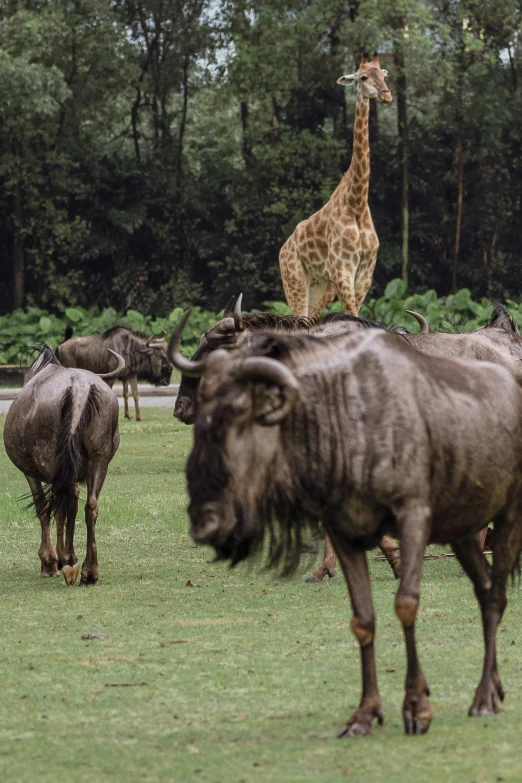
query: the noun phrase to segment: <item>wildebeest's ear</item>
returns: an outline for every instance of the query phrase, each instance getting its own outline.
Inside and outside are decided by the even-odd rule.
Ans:
[[[223,316],[224,317],[231,316],[233,312],[233,308],[235,304],[236,298],[235,296],[232,296],[229,300],[224,309]]]
[[[503,329],[508,332],[520,334],[518,326],[504,305],[497,305],[493,316],[485,328],[498,328]]]
[[[289,390],[272,384],[268,385],[256,384],[253,389],[253,401],[254,417],[257,422],[265,426],[271,426],[283,420],[289,413],[294,403],[295,395]]]

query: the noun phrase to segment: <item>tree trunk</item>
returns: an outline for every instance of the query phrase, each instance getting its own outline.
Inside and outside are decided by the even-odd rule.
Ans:
[[[394,42],[394,62],[396,70],[398,129],[400,144],[401,178],[401,245],[402,267],[402,278],[406,286],[408,286],[409,260],[409,187],[408,164],[408,136],[407,113],[407,89],[406,76],[404,70],[404,53],[400,43]]]
[[[457,119],[457,136],[456,151],[458,178],[458,188],[455,238],[454,253],[452,273],[452,292],[457,291],[457,272],[460,248],[463,200],[464,172],[463,139],[463,125],[462,116],[459,111]]]
[[[190,62],[190,58],[187,53],[184,58],[183,65],[182,94],[182,108],[179,125],[178,138],[177,161],[177,180],[176,187],[178,199],[181,192],[182,180],[182,171],[184,143],[188,111],[188,100],[189,94],[188,79]]]
[[[15,189],[12,200],[13,204],[13,233],[12,256],[13,280],[13,309],[17,309],[23,307],[25,298],[25,262],[22,231],[23,227],[22,196],[20,183],[17,183]]]

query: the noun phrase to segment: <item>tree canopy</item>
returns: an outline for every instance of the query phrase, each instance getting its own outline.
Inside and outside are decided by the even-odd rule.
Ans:
[[[231,295],[244,290],[250,307],[282,297],[277,252],[297,223],[325,203],[350,161],[355,95],[335,84],[338,76],[356,69],[363,51],[378,50],[395,100],[391,105],[372,105],[370,205],[381,244],[372,294],[381,295],[388,280],[402,275],[411,293],[434,287],[441,295],[466,286],[473,295],[516,299],[522,296],[519,238],[522,194],[522,43],[519,26],[521,6],[513,0],[294,0],[5,0],[0,10],[0,312],[29,304],[61,313],[67,306],[133,308],[162,317],[191,301],[217,312]]]

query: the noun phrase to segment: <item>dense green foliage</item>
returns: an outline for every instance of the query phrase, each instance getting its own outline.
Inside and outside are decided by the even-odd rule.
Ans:
[[[35,344],[46,343],[56,348],[63,340],[67,324],[72,327],[75,336],[83,336],[104,331],[116,325],[122,325],[160,336],[165,332],[169,334],[182,317],[183,309],[177,306],[165,317],[147,316],[131,308],[122,314],[112,308],[105,309],[73,307],[65,309],[64,317],[58,317],[52,313],[33,306],[24,311],[17,310],[8,315],[0,316],[0,364],[18,363],[24,349]],[[492,307],[490,300],[484,299],[479,302],[473,300],[469,289],[463,289],[444,297],[438,297],[434,290],[407,296],[403,281],[397,278],[388,283],[381,297],[369,299],[361,309],[360,317],[379,320],[382,324],[403,326],[410,331],[416,331],[416,320],[406,313],[406,309],[417,311],[426,317],[432,330],[459,328],[471,330],[487,323],[491,317]],[[196,350],[200,335],[222,316],[223,311],[215,313],[194,307],[183,335],[183,350],[189,356]],[[508,310],[522,329],[522,304],[508,299]],[[288,314],[290,310],[285,302],[265,301],[264,307],[281,314]],[[329,311],[342,311],[340,303],[336,302],[329,307]]]
[[[144,423],[121,421],[121,446],[109,470],[101,496],[97,533],[100,579],[97,588],[66,587],[63,579],[39,579],[39,523],[17,498],[28,490],[25,480],[0,450],[0,520],[2,527],[0,574],[4,611],[0,665],[2,679],[0,773],[2,781],[53,783],[73,778],[76,783],[291,783],[397,783],[487,783],[520,781],[522,600],[519,588],[512,588],[498,638],[498,663],[507,698],[498,716],[469,719],[466,714],[481,673],[483,644],[478,607],[468,580],[459,577],[455,559],[427,560],[424,565],[417,637],[419,655],[430,686],[435,719],[426,737],[405,737],[400,714],[405,676],[404,638],[392,605],[396,584],[386,563],[370,560],[377,625],[376,652],[385,723],[371,738],[338,741],[335,736],[359,700],[361,680],[358,647],[349,627],[351,610],[341,573],[322,585],[304,585],[303,571],[287,582],[244,564],[233,570],[211,562],[210,550],[194,546],[187,535],[184,465],[193,430],[176,422],[168,409],[146,410]],[[85,551],[85,526],[79,513],[75,548],[81,560]],[[80,637],[87,633],[107,633],[108,639],[86,641]],[[106,684],[147,683],[133,687],[106,687]],[[188,579],[200,587],[185,587]]]
[[[390,106],[371,106],[372,171],[370,201],[381,243],[373,294],[382,294],[386,281],[401,274],[401,200],[406,182],[409,207],[409,290],[433,288],[443,293],[465,285],[477,296],[521,297],[522,288],[519,242],[522,193],[522,48],[518,0],[457,0],[395,0],[391,3],[358,0],[5,0],[0,12],[0,313],[30,304],[57,312],[69,307],[133,309],[166,317],[174,306],[195,302],[216,312],[237,289],[247,291],[253,305],[282,297],[277,251],[296,224],[326,201],[350,160],[355,96],[336,85],[337,76],[356,69],[362,50],[379,48],[395,101]],[[398,127],[399,92],[403,99],[403,123]]]

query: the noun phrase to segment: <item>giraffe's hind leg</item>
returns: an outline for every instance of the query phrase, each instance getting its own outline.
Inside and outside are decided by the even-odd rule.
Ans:
[[[281,249],[279,261],[282,280],[286,299],[292,314],[300,316],[308,316],[309,284],[302,263],[298,255],[295,243],[291,237]]]
[[[363,254],[356,272],[354,283],[354,293],[355,299],[356,313],[357,315],[365,299],[372,282],[377,256],[377,251]]]

